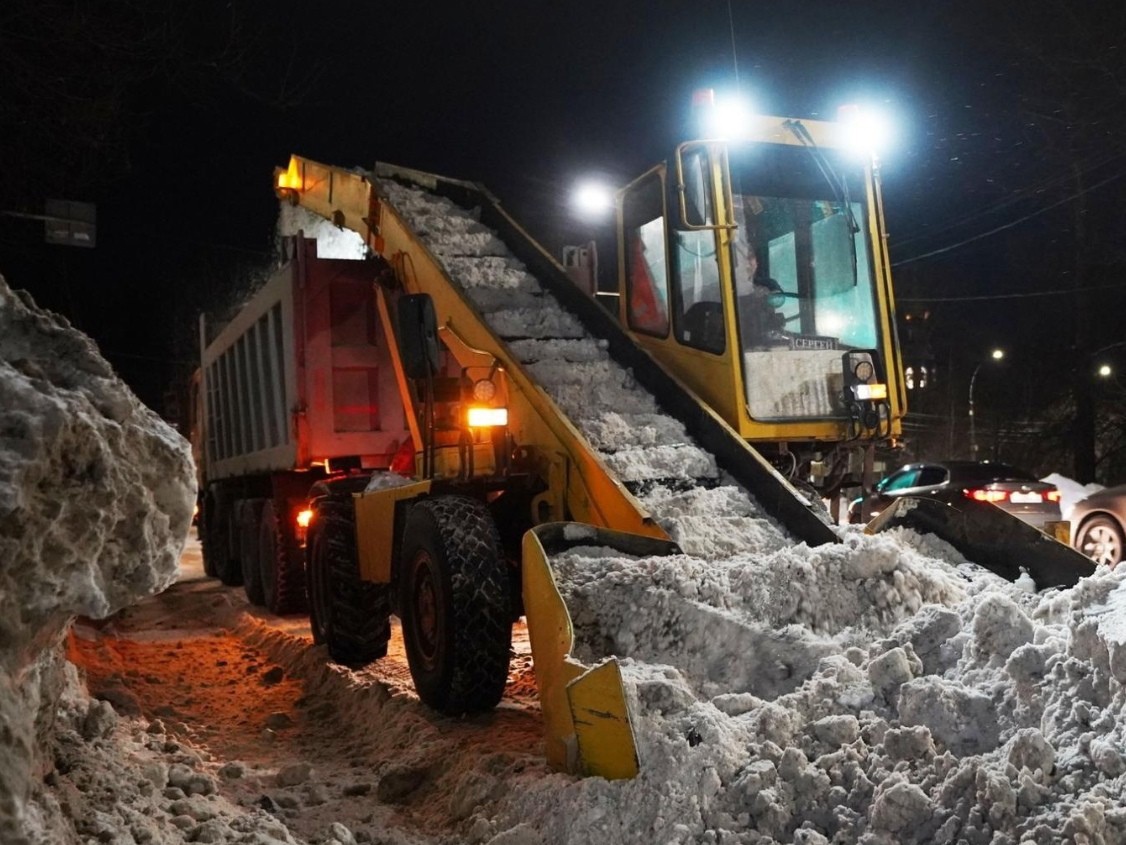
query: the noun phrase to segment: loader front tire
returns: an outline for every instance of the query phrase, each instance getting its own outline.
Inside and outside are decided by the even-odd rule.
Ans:
[[[357,669],[386,655],[390,632],[390,588],[386,585],[360,581],[352,501],[325,499],[317,506],[309,539],[308,597],[311,628],[315,644],[326,644],[333,661]]]
[[[399,609],[408,661],[417,692],[425,704],[450,716],[492,709],[501,699],[507,679],[511,644],[512,610],[506,563],[502,557],[499,533],[486,507],[478,500],[457,496],[440,496],[419,501],[410,508],[405,522],[399,572],[401,587]]]
[[[285,519],[285,508],[275,500],[268,499],[263,504],[258,525],[257,552],[257,564],[264,604],[271,613],[282,615],[304,612],[306,608],[306,588],[303,561],[298,553],[292,527]]]

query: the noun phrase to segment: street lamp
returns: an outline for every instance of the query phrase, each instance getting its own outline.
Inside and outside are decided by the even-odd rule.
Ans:
[[[968,402],[969,408],[970,438],[971,459],[977,460],[978,452],[978,447],[976,439],[974,403],[974,388],[977,375],[985,361],[981,361],[975,368],[970,379]],[[1003,350],[999,349],[993,349],[990,355],[991,359],[995,361],[1000,361],[1004,356]]]

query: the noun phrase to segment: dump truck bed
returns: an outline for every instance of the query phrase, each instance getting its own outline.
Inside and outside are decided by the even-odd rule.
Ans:
[[[313,463],[347,456],[373,467],[386,467],[407,433],[393,379],[379,378],[391,366],[386,339],[379,335],[369,268],[365,262],[317,258],[317,241],[296,237],[289,243],[290,259],[278,268],[235,317],[209,339],[207,326],[201,323],[206,479],[213,481],[252,474],[307,469]]]

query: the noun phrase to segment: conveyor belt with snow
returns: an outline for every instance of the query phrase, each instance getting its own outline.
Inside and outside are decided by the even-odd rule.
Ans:
[[[687,553],[704,558],[729,557],[736,554],[767,551],[792,542],[744,489],[724,477],[714,456],[694,442],[680,422],[663,412],[652,395],[626,369],[611,358],[606,344],[588,334],[579,320],[561,306],[475,215],[443,197],[389,180],[380,180],[379,189],[443,265],[451,279],[462,288],[489,325],[598,452],[605,463]]]

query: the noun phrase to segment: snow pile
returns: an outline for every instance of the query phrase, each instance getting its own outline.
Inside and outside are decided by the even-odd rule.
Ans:
[[[866,645],[824,650],[811,677],[791,692],[772,698],[741,691],[695,690],[672,666],[659,667],[660,647],[654,650],[645,675],[629,674],[642,766],[642,775],[630,782],[555,779],[514,785],[509,809],[494,821],[493,830],[520,829],[520,819],[543,818],[533,842],[866,843],[1126,842],[1126,604],[1126,575],[1101,572],[1071,590],[1035,596],[985,575],[986,586],[952,608],[933,605]],[[755,659],[742,642],[714,638],[711,657],[738,663]],[[683,667],[677,645],[665,653]],[[700,635],[707,627],[689,624],[684,631]],[[628,595],[641,601],[645,590],[639,587]]]
[[[14,293],[0,277],[0,642],[0,807],[0,842],[20,842],[25,833],[42,842],[57,822],[36,805],[36,787],[53,762],[44,752],[53,728],[53,711],[67,681],[58,649],[71,618],[82,615],[99,619],[167,586],[176,577],[178,558],[188,532],[195,495],[194,469],[187,442],[136,399],[97,352],[92,342],[60,317],[38,309],[26,294]]]

